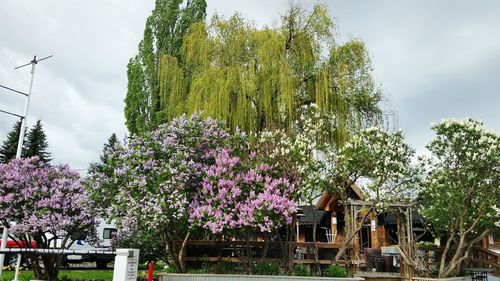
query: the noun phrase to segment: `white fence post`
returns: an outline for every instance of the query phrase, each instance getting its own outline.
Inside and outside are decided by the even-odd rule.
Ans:
[[[17,254],[17,260],[15,273],[15,277],[13,281],[18,281],[19,272],[21,264],[21,258],[22,258],[21,254]]]
[[[115,259],[113,277],[113,281],[137,281],[137,274],[139,259],[139,249],[116,249],[116,255]]]

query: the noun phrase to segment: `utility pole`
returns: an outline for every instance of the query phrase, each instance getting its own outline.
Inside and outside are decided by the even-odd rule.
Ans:
[[[52,57],[52,55],[38,60],[34,57],[32,61],[26,64],[17,67],[14,69],[18,69],[26,66],[31,65],[31,77],[29,85],[28,93],[26,94],[8,88],[2,85],[2,87],[25,95],[26,99],[23,114],[21,117],[22,121],[21,125],[16,154],[16,159],[21,158],[24,137],[27,117],[34,78],[36,64],[41,61]],[[8,235],[8,227],[4,226],[2,234],[2,238],[0,246],[0,250],[5,250],[7,245]],[[0,256],[0,279],[1,279],[5,257],[3,252]],[[10,115],[15,115],[14,113]]]

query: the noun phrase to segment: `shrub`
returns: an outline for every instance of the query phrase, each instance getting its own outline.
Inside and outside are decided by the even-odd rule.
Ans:
[[[348,272],[346,268],[336,265],[331,265],[325,269],[323,273],[324,273],[324,276],[331,277],[346,277],[348,276]]]
[[[210,273],[204,268],[189,268],[187,271],[188,274],[203,274]]]
[[[434,243],[425,241],[420,241],[416,243],[418,247],[427,248],[437,247],[436,246]]]
[[[236,263],[234,263],[222,261],[222,262],[219,263],[216,268],[216,273],[221,274],[236,274],[241,273]]]
[[[164,272],[169,273],[177,273],[177,271],[175,267],[173,266],[166,265],[164,268]]]
[[[272,263],[263,263],[256,265],[256,267],[254,269],[254,274],[259,275],[280,275],[282,271],[281,268],[280,264],[270,262]]]
[[[311,274],[311,273],[308,266],[304,265],[298,265],[294,267],[294,275],[299,276],[310,276]]]

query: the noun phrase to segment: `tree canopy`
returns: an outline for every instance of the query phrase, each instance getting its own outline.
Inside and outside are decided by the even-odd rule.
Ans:
[[[20,132],[21,124],[21,120],[18,120],[14,125],[12,130],[8,133],[7,138],[3,143],[0,149],[0,163],[6,163],[15,158],[17,149]]]
[[[497,133],[485,129],[482,123],[469,119],[464,120],[445,120],[432,126],[437,136],[427,147],[433,155],[428,175],[421,195],[422,213],[429,221],[436,232],[447,239],[439,269],[439,277],[456,276],[459,272],[462,264],[472,256],[471,251],[475,244],[485,237],[495,229],[495,225],[500,219],[500,215],[498,211],[500,199],[500,137]],[[445,263],[447,257],[451,259]]]
[[[23,143],[21,157],[26,158],[36,156],[43,162],[47,163],[51,161],[51,153],[47,151],[48,144],[44,130],[41,122],[39,119],[36,124],[28,131],[23,140]],[[6,163],[15,158],[16,155],[21,125],[21,119],[15,123],[15,124],[11,132],[7,135],[7,139],[3,143],[0,149],[0,163]]]
[[[157,114],[161,110],[159,88],[158,69],[161,56],[169,56],[180,59],[180,50],[184,36],[191,24],[205,19],[206,11],[206,0],[156,0],[154,9],[151,14],[147,19],[144,32],[144,36],[139,45],[138,55],[131,58],[127,67],[128,87],[127,95],[125,99],[125,110],[126,124],[129,131],[133,134],[154,128],[159,124],[165,122],[157,118]]]
[[[338,143],[344,142],[349,130],[356,130],[372,124],[380,123],[383,115],[379,105],[381,95],[372,77],[370,59],[364,44],[359,40],[351,40],[343,44],[335,43],[333,34],[334,26],[324,5],[316,5],[309,14],[298,6],[292,6],[284,16],[279,26],[258,28],[237,14],[226,20],[215,15],[208,24],[202,21],[192,24],[183,39],[179,53],[173,54],[164,53],[160,56],[157,69],[159,101],[156,111],[156,122],[163,123],[185,113],[190,114],[201,110],[208,116],[224,120],[233,132],[237,128],[246,132],[258,132],[263,130],[280,128],[290,132],[304,105],[317,104],[324,116],[335,118],[334,127],[329,129],[330,139]],[[141,131],[133,126],[128,126],[132,134]],[[139,107],[133,108],[129,106],[126,110],[142,111]],[[133,118],[127,116],[127,123],[133,122]]]
[[[41,162],[47,163],[51,161],[51,153],[47,151],[48,144],[44,130],[42,124],[39,119],[36,124],[32,127],[30,131],[28,132],[25,147],[23,153],[24,158],[30,157],[37,156]]]
[[[78,173],[71,171],[67,165],[51,166],[41,161],[36,157],[15,159],[6,164],[0,164],[0,221],[3,227],[9,227],[9,236],[17,242],[31,247],[31,240],[34,240],[39,248],[54,248],[67,249],[73,244],[72,235],[85,235],[88,239],[95,238],[95,228],[97,221],[90,211],[90,203],[86,192],[80,181]],[[52,280],[56,277],[63,259],[63,255],[34,255],[29,255],[29,263],[33,268],[36,278]]]

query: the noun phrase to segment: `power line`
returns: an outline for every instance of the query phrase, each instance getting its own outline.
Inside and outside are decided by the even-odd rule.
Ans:
[[[2,110],[0,110],[0,112],[14,116],[21,118],[23,118],[23,116],[17,114]]]
[[[21,94],[27,97],[29,95],[27,94],[22,92],[8,87],[0,84],[0,87],[3,88],[4,88],[11,91]]]

